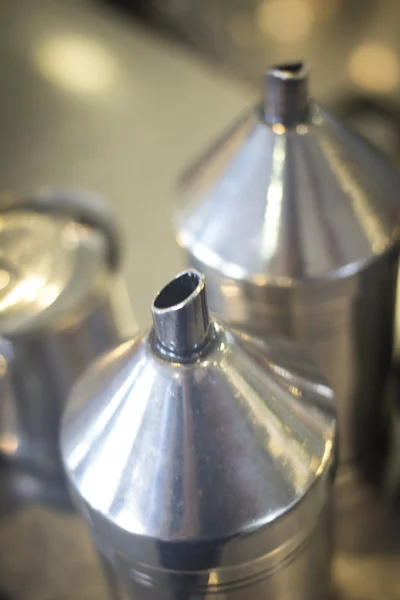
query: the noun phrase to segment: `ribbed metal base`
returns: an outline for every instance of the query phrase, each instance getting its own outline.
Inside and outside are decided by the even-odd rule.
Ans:
[[[2,502],[0,508],[0,576],[3,591],[10,600],[36,600],[42,598],[62,598],[66,600],[109,600],[110,594],[100,562],[96,556],[85,525],[77,515],[50,505],[52,495],[47,488],[40,487],[41,493],[34,498],[21,500],[21,477],[11,472],[2,470],[1,476]],[[382,535],[382,521],[370,519],[373,514],[382,515],[382,504],[378,503],[375,494],[367,495],[368,501],[364,505],[357,502],[346,504],[348,512],[336,531],[340,533],[340,547],[333,560],[333,583],[335,590],[332,600],[376,600],[380,598],[395,600],[400,597],[399,583],[400,551],[394,547],[382,545],[375,536],[378,531]],[[351,545],[357,532],[364,531],[364,552]],[[390,528],[399,532],[398,517],[392,519],[387,517],[383,520]],[[252,598],[252,590],[237,591],[237,598]],[[277,573],[272,581],[286,585],[283,568],[281,577]],[[114,598],[123,598],[123,591],[113,588]],[[295,582],[293,565],[291,583]],[[316,598],[312,594],[307,600]],[[163,595],[156,600],[164,599]],[[355,546],[360,546],[359,540]]]
[[[281,562],[270,554],[256,562],[237,569],[219,569],[194,573],[182,573],[148,568],[142,564],[136,566],[129,562],[124,569],[124,561],[119,557],[121,580],[129,598],[136,600],[179,600],[195,598],[200,600],[207,599],[211,596],[217,600],[239,600],[272,598],[279,600],[323,600],[327,597],[330,587],[328,567],[332,548],[331,539],[331,520],[325,512],[320,517],[317,525],[308,537]]]

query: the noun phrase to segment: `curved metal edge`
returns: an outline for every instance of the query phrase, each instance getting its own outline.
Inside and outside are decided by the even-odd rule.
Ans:
[[[60,189],[47,187],[27,196],[21,196],[10,194],[0,195],[0,212],[6,212],[16,210],[32,210],[36,212],[51,213],[69,217],[82,224],[99,230],[106,236],[108,243],[108,261],[112,271],[118,270],[122,257],[122,251],[120,239],[120,229],[115,215],[105,199],[93,192],[77,189]]]

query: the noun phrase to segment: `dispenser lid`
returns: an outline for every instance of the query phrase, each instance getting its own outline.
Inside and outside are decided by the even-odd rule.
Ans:
[[[296,542],[315,525],[315,520],[326,501],[331,481],[335,444],[335,417],[333,392],[314,365],[290,343],[274,340],[263,342],[229,331],[218,321],[210,320],[206,302],[204,277],[192,270],[181,274],[160,292],[152,305],[154,326],[151,331],[123,344],[96,362],[75,387],[64,418],[61,440],[63,458],[74,492],[90,521],[96,539],[134,560],[154,564],[161,551],[165,567],[190,569],[213,568],[215,555],[228,547],[225,564],[233,564],[262,555],[295,538]],[[269,534],[254,538],[251,534],[261,531]],[[298,518],[285,520],[295,510]]]
[[[196,258],[197,264],[204,265],[232,279],[252,281],[257,284],[275,283],[288,286],[303,280],[317,280],[350,275],[398,242],[400,178],[384,157],[319,106],[308,94],[308,67],[302,63],[273,67],[266,75],[264,104],[243,117],[203,159],[190,170],[183,180],[183,202],[176,212],[175,221],[178,242]]]
[[[107,242],[99,231],[74,221],[66,216],[48,213],[38,213],[33,210],[20,210],[0,212],[0,334],[12,335],[32,330],[47,324],[51,324],[55,318],[69,311],[71,306],[79,305],[89,294],[102,285],[107,271]]]

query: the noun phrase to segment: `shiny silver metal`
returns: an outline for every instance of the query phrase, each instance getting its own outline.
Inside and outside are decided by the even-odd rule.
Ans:
[[[5,65],[0,71],[3,94],[0,114],[2,159],[0,164],[2,189],[36,189],[48,183],[59,185],[64,183],[96,190],[113,201],[127,246],[124,270],[139,322],[144,326],[150,321],[149,299],[164,275],[182,270],[182,259],[166,222],[174,205],[173,181],[191,156],[208,146],[217,132],[226,128],[251,100],[249,90],[191,54],[144,29],[133,19],[122,18],[111,3],[77,0],[15,0],[1,3],[0,46]],[[77,515],[60,513],[47,505],[21,507],[14,499],[0,513],[0,586],[8,598],[23,600],[50,598],[107,600],[108,594],[84,526]],[[354,89],[343,68],[357,39],[361,42],[373,39],[389,40],[388,33],[395,35],[399,20],[400,4],[391,0],[382,0],[378,3],[344,2],[309,3],[318,18],[307,37],[302,39],[313,67],[313,91],[328,101]],[[399,558],[395,553],[362,555],[345,554],[339,558],[334,574],[340,592],[337,600],[399,598]],[[191,30],[189,21],[184,23],[185,33],[197,33],[206,19],[214,27],[213,35],[201,35],[201,43],[228,42],[224,50],[231,61],[250,68],[256,79],[267,54],[276,60],[282,51],[282,42],[254,36],[257,53],[242,44],[230,45],[232,26],[228,20],[238,12],[237,2],[208,0],[206,11],[205,2],[197,2]],[[112,59],[116,76],[107,87],[95,88],[98,73],[104,72],[95,57],[100,47],[100,58]],[[43,54],[55,57],[65,48],[66,60],[52,61],[53,72],[43,71]],[[320,10],[329,5],[342,8],[332,19],[319,19]],[[252,23],[252,3],[240,0]],[[169,83],[162,87],[164,109],[160,110],[160,79]],[[76,71],[71,70],[71,61],[85,59]],[[3,472],[0,484],[2,505],[5,497]],[[71,88],[63,84],[63,75],[72,82]],[[258,23],[254,19],[254,30],[259,33]],[[95,51],[94,64],[89,58]],[[84,76],[86,63],[89,77]]]
[[[209,597],[228,599],[263,598],[307,600],[324,598],[329,585],[331,546],[330,505],[336,454],[336,424],[333,392],[313,364],[289,342],[272,339],[263,342],[227,329],[208,315],[204,276],[192,269],[177,276],[159,293],[153,304],[153,328],[102,357],[87,371],[74,388],[62,425],[61,450],[73,496],[101,551],[114,566],[130,598],[143,599]]]
[[[271,125],[278,124],[282,124],[287,127],[291,127],[306,123],[309,119],[309,114],[310,106],[308,94],[308,67],[305,63],[300,62],[296,63],[289,63],[269,70],[266,75],[266,84],[264,102],[264,114],[265,122]]]
[[[123,339],[110,297],[118,263],[118,240],[112,218],[108,219],[108,227],[101,226],[109,211],[95,196],[76,192],[46,192],[28,199],[11,199],[0,204],[0,347],[3,369],[0,379],[1,396],[0,411],[0,458],[45,478],[63,478],[58,447],[59,426],[62,410],[71,387],[78,376],[93,359]]]
[[[199,351],[207,342],[209,332],[210,322],[206,295],[204,277],[199,281],[199,274],[193,271],[184,273],[173,280],[160,293],[155,300],[152,309],[154,329],[160,350],[174,356],[183,357],[192,355],[194,351]]]
[[[279,334],[297,340],[312,354],[334,387],[338,403],[340,431],[340,460],[344,463],[354,461],[374,447],[382,422],[382,393],[390,364],[398,252],[400,178],[381,155],[344,127],[307,95],[307,67],[300,64],[276,66],[267,73],[264,105],[245,115],[223,139],[184,177],[183,188],[184,201],[177,211],[174,219],[178,243],[186,250],[190,265],[206,273],[211,311],[233,324],[257,335]]]

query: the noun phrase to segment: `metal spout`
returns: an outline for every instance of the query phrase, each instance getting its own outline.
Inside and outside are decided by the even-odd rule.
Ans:
[[[208,309],[204,276],[195,270],[187,270],[169,282],[159,293],[153,302],[152,311],[154,328],[158,344],[164,350],[176,357],[190,355],[197,351],[207,342],[210,320]]]
[[[308,76],[309,70],[307,65],[302,62],[273,66],[266,74],[264,108],[265,121],[270,125],[279,124],[289,127],[304,123],[308,120],[309,112],[308,81]]]

